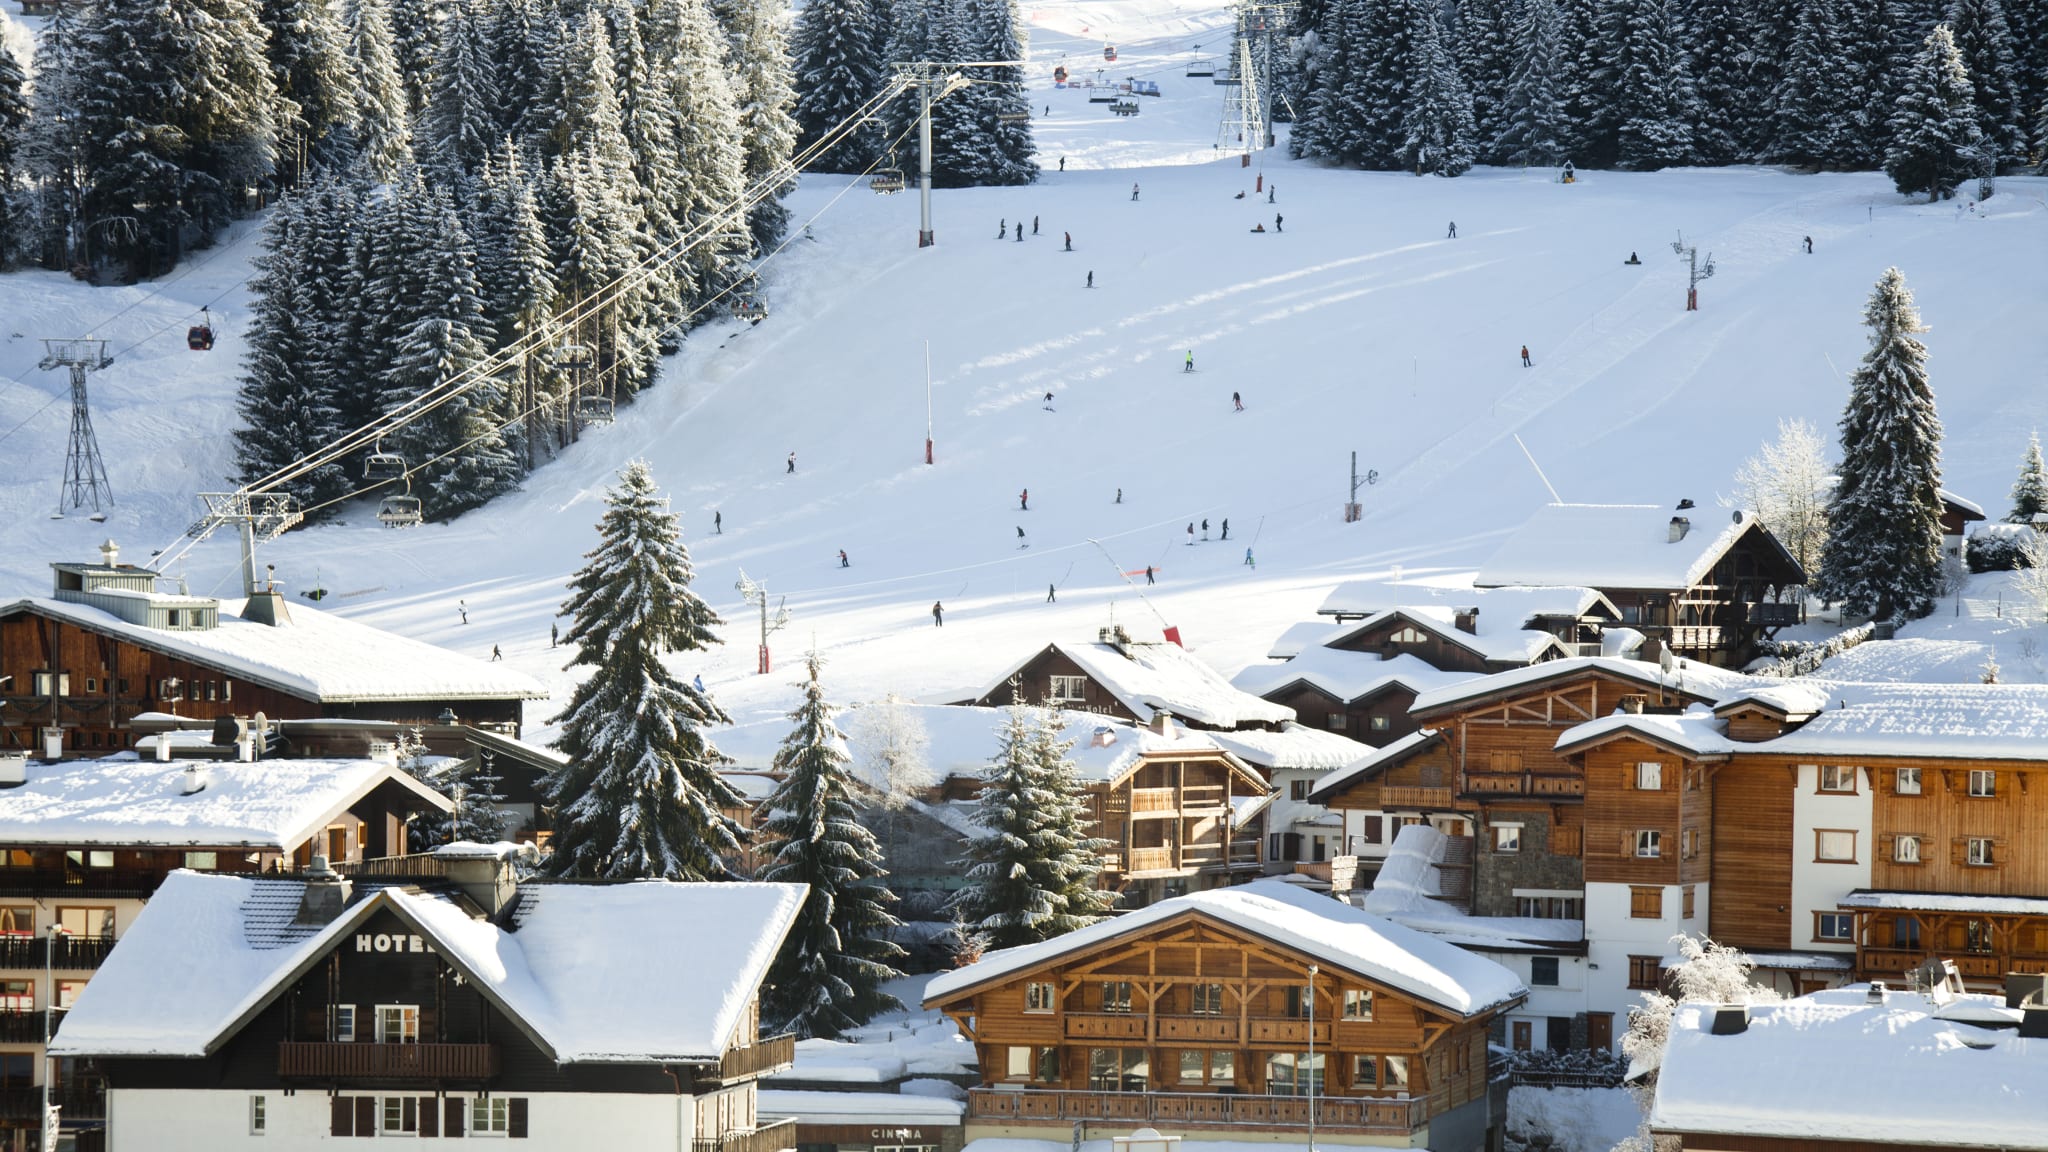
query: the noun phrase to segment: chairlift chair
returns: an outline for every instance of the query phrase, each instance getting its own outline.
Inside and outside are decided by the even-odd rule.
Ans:
[[[879,194],[891,194],[902,191],[906,185],[903,173],[900,169],[891,168],[877,171],[870,179],[869,188]]]
[[[615,416],[614,402],[611,398],[602,396],[584,396],[578,398],[576,404],[576,415],[579,421],[586,424],[611,424]]]
[[[366,458],[363,475],[364,480],[383,482],[398,480],[405,477],[407,469],[404,457],[396,453],[382,452],[380,443],[378,449]]]
[[[1187,67],[1185,75],[1189,78],[1209,78],[1215,75],[1216,67],[1213,61],[1205,59],[1192,61]]]
[[[209,310],[203,307],[201,322],[188,328],[187,339],[189,349],[195,351],[210,351],[214,344],[215,334],[211,324]]]
[[[1133,116],[1139,114],[1140,108],[1138,100],[1134,97],[1125,97],[1114,102],[1111,109],[1113,113],[1119,116]]]
[[[767,316],[767,309],[758,296],[746,295],[737,298],[733,306],[733,314],[735,319],[752,323],[758,323]]]
[[[417,526],[423,522],[422,507],[420,498],[407,494],[383,497],[375,518],[387,527],[398,528]]]

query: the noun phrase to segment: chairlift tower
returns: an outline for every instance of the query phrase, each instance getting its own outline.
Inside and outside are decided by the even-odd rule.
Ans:
[[[1274,147],[1272,104],[1276,88],[1273,64],[1274,39],[1296,4],[1247,0],[1238,7],[1236,32],[1226,67],[1233,73],[1217,144],[1218,149],[1234,148],[1246,154],[1246,164],[1251,151]]]
[[[243,594],[248,597],[260,590],[255,556],[256,544],[273,540],[302,521],[303,514],[295,498],[286,493],[237,491],[225,493],[198,493],[207,514],[185,530],[192,546],[196,546],[221,527],[231,524],[238,526],[240,539]]]
[[[87,375],[111,364],[113,359],[105,353],[106,341],[84,337],[80,339],[45,339],[46,354],[38,366],[44,370],[69,369],[71,392],[71,416],[69,440],[55,519],[90,506],[92,521],[105,520],[105,509],[113,506],[112,493],[89,414]]]
[[[967,77],[960,69],[969,68],[1022,67],[1023,61],[912,61],[894,63],[896,82],[907,88],[915,88],[918,94],[919,180],[920,221],[918,247],[929,247],[935,244],[931,207],[932,173],[932,144],[931,109],[933,104],[947,95],[976,81]]]
[[[742,569],[734,587],[740,592],[745,603],[759,608],[761,614],[757,674],[768,674],[771,670],[771,658],[768,640],[772,632],[780,630],[788,623],[789,615],[784,606],[786,599],[776,601],[771,614],[769,591],[765,585],[750,579]]]

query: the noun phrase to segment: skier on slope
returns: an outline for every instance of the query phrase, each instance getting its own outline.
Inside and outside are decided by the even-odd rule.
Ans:
[[[1008,232],[1008,223],[1006,218],[999,218],[999,227],[997,239],[1001,240],[1007,238]]]
[[[1274,229],[1276,233],[1284,231],[1283,225],[1284,217],[1283,215],[1276,213]]]
[[[1453,239],[1457,237],[1457,229],[1455,221],[1450,221],[1448,231],[1447,238]]]
[[[1135,202],[1139,199],[1139,184],[1134,181],[1131,200]]]
[[[1244,409],[1242,402],[1240,393],[1234,391],[1232,397],[1235,411],[1242,412]]]
[[[1520,350],[1522,361],[1524,367],[1529,367],[1533,366],[1528,347],[1525,343]]]
[[[1056,584],[1049,584],[1048,589],[1047,603],[1052,603],[1056,602]]]
[[[1070,231],[1063,233],[1064,241],[1064,247],[1065,251],[1072,252],[1072,240]]]
[[[1153,565],[1148,564],[1145,570],[1146,580],[1148,585],[1152,585],[1156,583],[1155,576],[1155,569]]]
[[[1208,539],[1209,525],[1209,521],[1205,518],[1201,521],[1202,539],[1206,541]]]
[[[1221,521],[1221,532],[1220,539],[1226,541],[1229,539],[1229,530],[1227,517]]]
[[[1191,520],[1187,526],[1188,546],[1192,546],[1195,541],[1194,538],[1195,529],[1194,524]]]
[[[789,453],[787,460],[786,474],[794,474],[796,471],[796,453],[793,451]]]
[[[1194,357],[1191,349],[1187,351],[1184,363],[1184,373],[1192,373],[1194,370]]]
[[[931,610],[931,614],[934,620],[935,627],[943,627],[943,607],[941,602],[935,601]]]
[[[1028,487],[1020,491],[1020,510],[1028,510]]]
[[[849,559],[846,551],[842,549],[838,551],[838,557],[841,569],[850,567]]]

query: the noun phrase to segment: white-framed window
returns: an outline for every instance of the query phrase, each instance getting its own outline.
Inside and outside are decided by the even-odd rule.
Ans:
[[[376,1042],[390,1044],[394,1043],[407,1044],[419,1042],[419,1007],[414,1005],[378,1005]]]
[[[1333,711],[1326,714],[1326,725],[1329,730],[1336,731],[1341,731],[1345,728],[1346,718],[1345,713]]]
[[[1056,997],[1054,984],[1050,982],[1030,982],[1026,984],[1024,1010],[1029,1013],[1049,1013],[1056,1010]]]
[[[1634,836],[1634,855],[1639,858],[1661,858],[1661,830],[1638,830]]]
[[[1662,790],[1662,764],[1658,762],[1639,762],[1636,766],[1636,789],[1641,790]]]
[[[1968,780],[1968,795],[1974,797],[1992,797],[1996,795],[1996,772],[1992,770],[1970,770]]]
[[[211,851],[188,851],[183,854],[184,858],[184,867],[188,869],[210,871],[218,868],[218,853]]]
[[[356,1017],[355,1006],[351,1004],[339,1004],[332,1007],[332,1023],[330,1039],[333,1042],[353,1042],[356,1038]]]
[[[1856,768],[1852,766],[1834,765],[1821,765],[1819,769],[1818,791],[1836,793],[1856,793]]]
[[[1398,645],[1415,645],[1424,643],[1427,638],[1423,632],[1411,626],[1403,626],[1392,633],[1390,637],[1391,642]]]
[[[1493,824],[1493,852],[1507,854],[1518,853],[1521,847],[1523,826],[1519,824]]]
[[[1700,845],[1700,831],[1696,828],[1685,828],[1682,833],[1682,854],[1684,859],[1693,859],[1698,856]]]
[[[1922,770],[1918,767],[1902,767],[1895,770],[1895,792],[1900,795],[1922,795]]]
[[[1827,941],[1847,941],[1853,939],[1853,915],[1846,913],[1831,913],[1824,912],[1816,914],[1815,939]]]
[[[1085,700],[1087,680],[1086,676],[1052,674],[1050,678],[1050,696],[1054,701],[1065,702],[1080,702]]]
[[[1917,864],[1921,862],[1920,843],[1918,837],[1908,836],[1900,836],[1895,839],[1894,852],[1894,862],[1902,864]]]
[[[479,1097],[471,1099],[469,1113],[469,1135],[474,1136],[506,1136],[509,1132],[509,1097]]]
[[[1991,838],[1981,837],[1968,838],[1966,845],[1966,863],[1973,866],[1991,866],[1995,864],[1994,843]]]
[[[1855,831],[1816,829],[1816,858],[1817,862],[1854,863],[1856,858]]]
[[[419,1133],[419,1096],[394,1096],[380,1098],[378,1135],[388,1137],[417,1137]]]
[[[1345,1020],[1370,1021],[1373,1017],[1373,992],[1368,989],[1345,989],[1343,993],[1342,1015]]]
[[[267,1130],[267,1098],[262,1095],[252,1095],[249,1099],[249,1132],[253,1135],[264,1135]]]

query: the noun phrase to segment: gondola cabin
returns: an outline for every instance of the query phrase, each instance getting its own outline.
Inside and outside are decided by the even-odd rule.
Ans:
[[[1112,44],[1106,44],[1103,53],[1104,60],[1108,62],[1115,62],[1118,58],[1117,48]]]
[[[209,321],[203,321],[188,328],[187,339],[189,349],[195,351],[208,351],[212,349],[215,339],[215,333]]]

